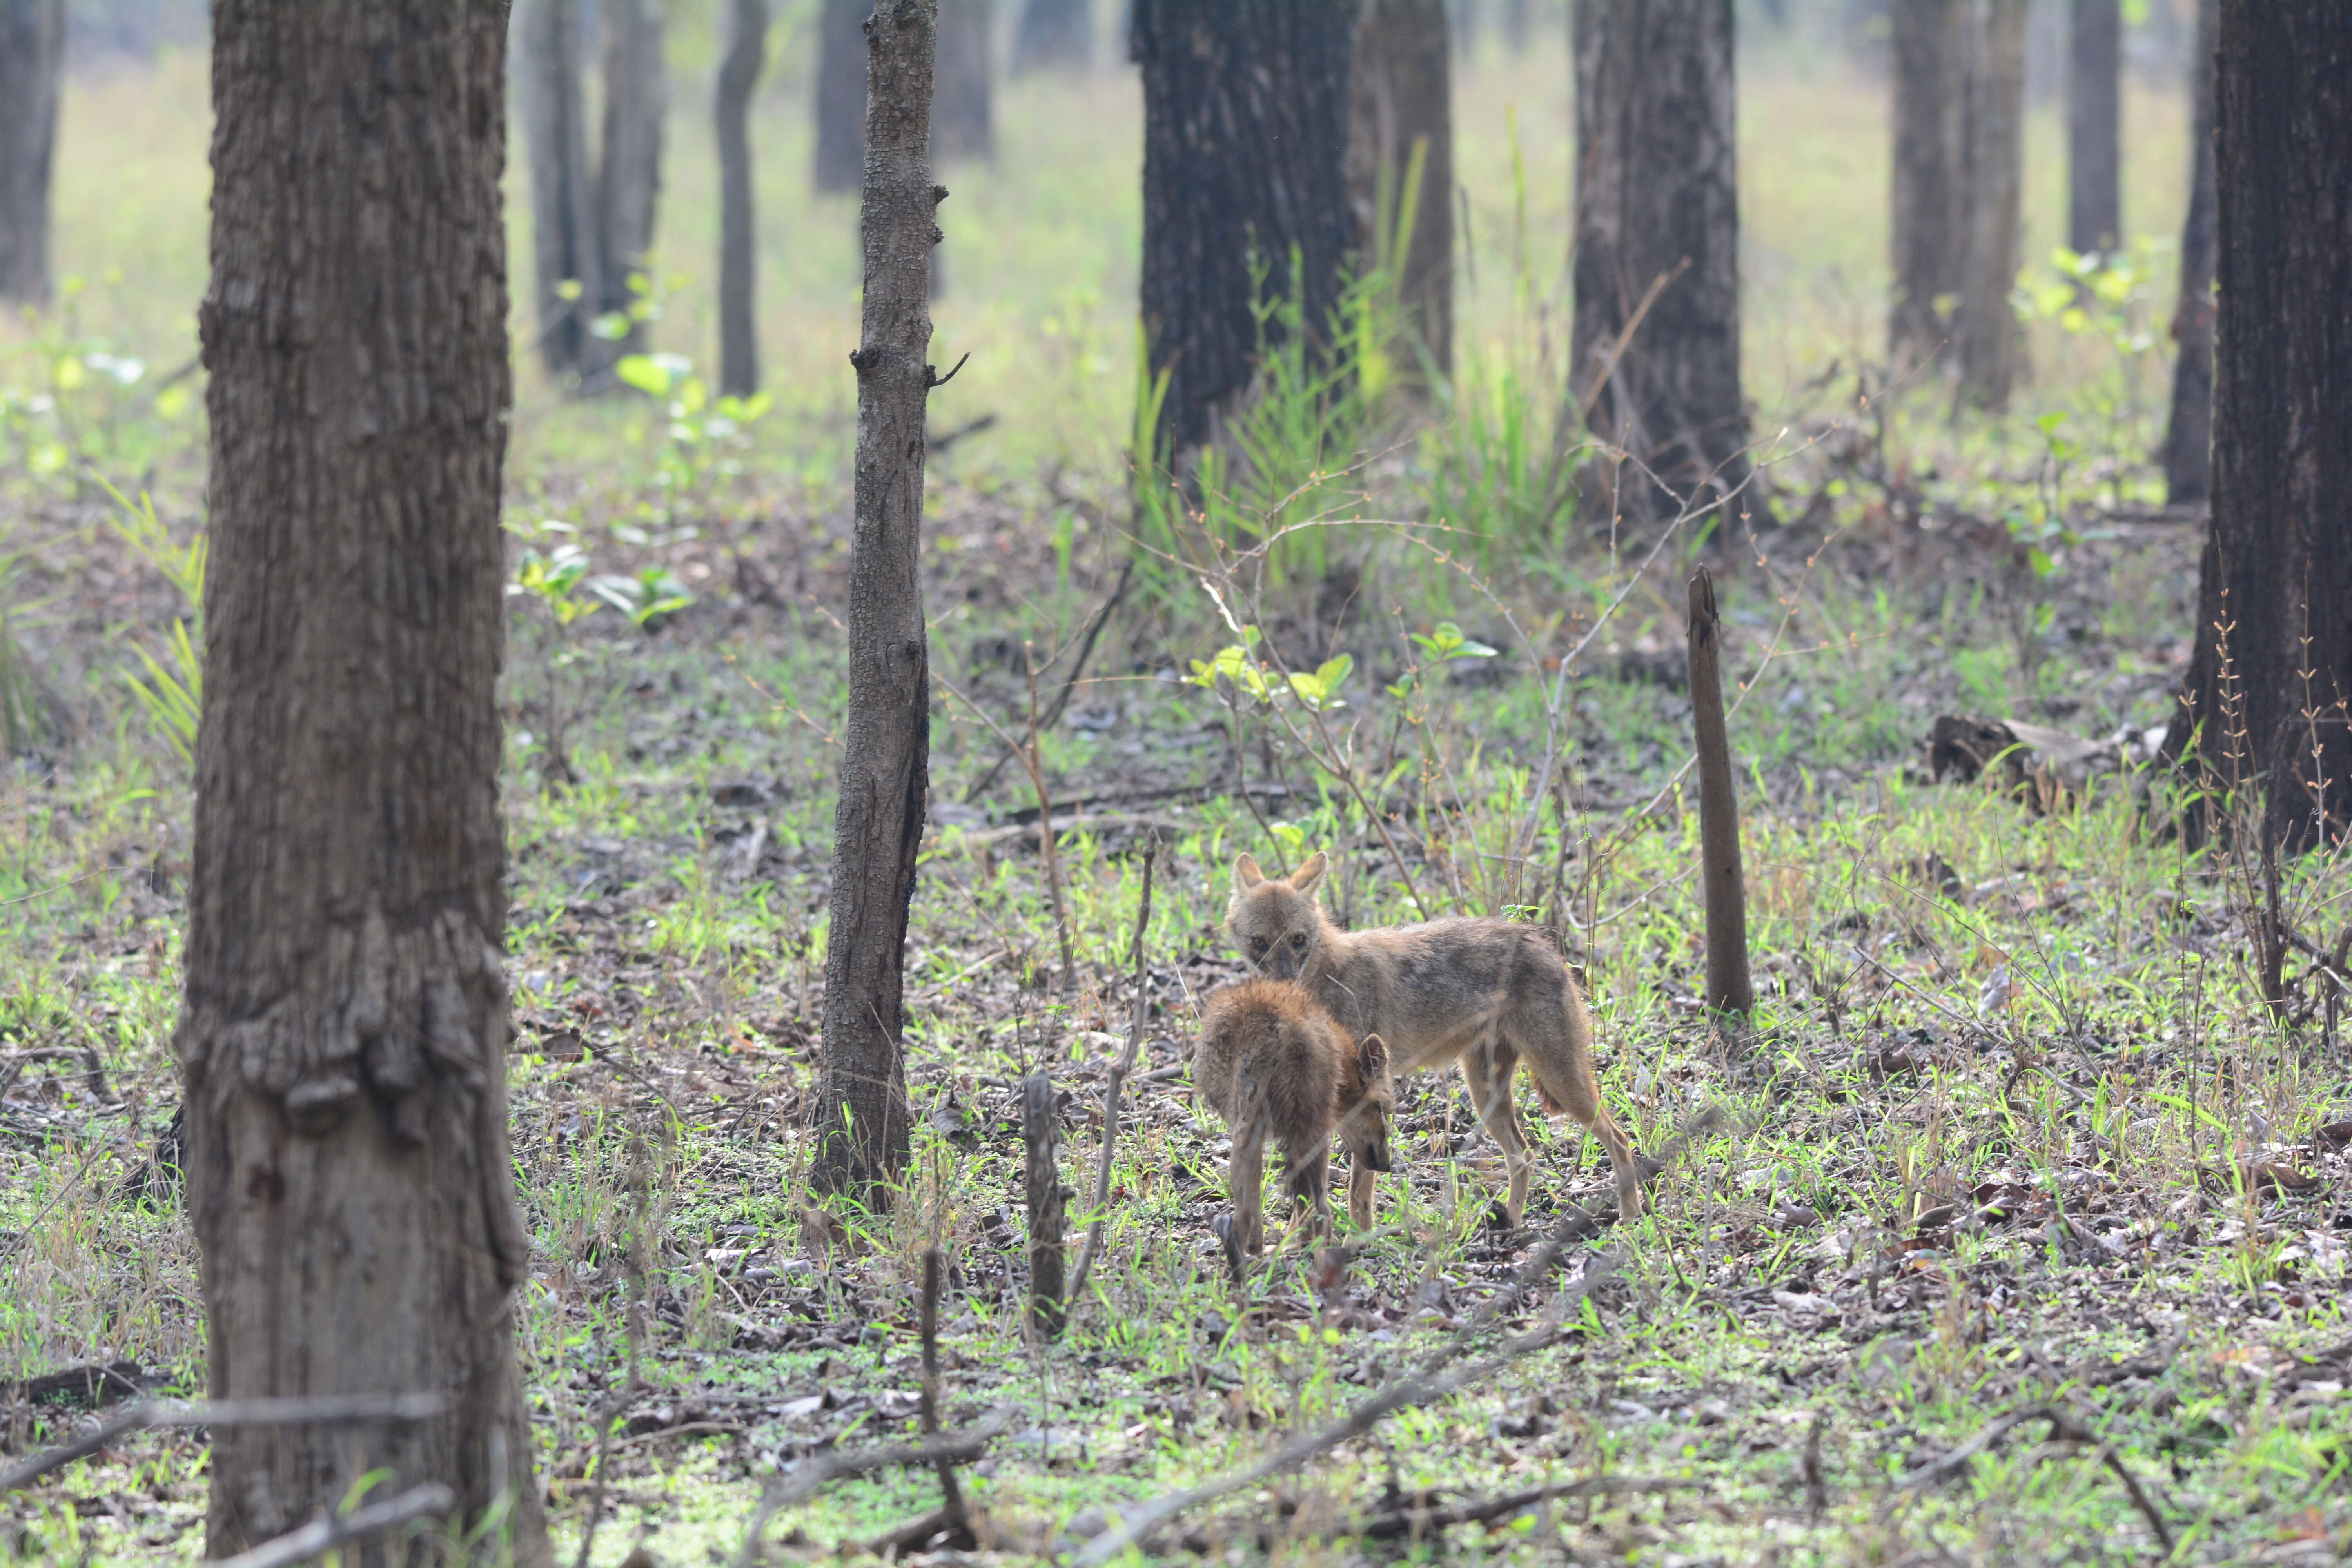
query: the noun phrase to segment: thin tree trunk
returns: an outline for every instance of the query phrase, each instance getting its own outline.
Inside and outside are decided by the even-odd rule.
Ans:
[[[65,33],[64,0],[0,0],[0,300],[45,306],[50,298],[50,188]]]
[[[2179,507],[2206,500],[2210,491],[2215,310],[2213,295],[2216,247],[2216,184],[2214,138],[2214,61],[2217,25],[2217,0],[2198,0],[2194,49],[2190,68],[2193,103],[2190,193],[2180,247],[2180,291],[2172,327],[2177,351],[2170,416],[2163,457],[2169,504]]]
[[[1092,64],[1094,48],[1092,0],[1025,0],[1016,26],[1010,66],[1012,74],[1019,75],[1038,69],[1084,69]]]
[[[1357,31],[1352,66],[1352,116],[1347,156],[1347,176],[1359,257],[1389,266],[1396,273],[1403,328],[1442,377],[1451,374],[1453,248],[1450,52],[1444,0],[1366,0]],[[1400,208],[1417,149],[1421,159],[1420,183],[1410,219]],[[1409,385],[1423,380],[1417,353],[1397,366]],[[1402,258],[1386,254],[1389,245],[1409,220]]]
[[[1702,849],[1701,875],[1706,922],[1706,1005],[1717,1011],[1748,1015],[1755,1008],[1746,932],[1744,878],[1735,784],[1721,686],[1719,616],[1710,572],[1701,565],[1688,583],[1687,660],[1699,783]]]
[[[1891,232],[1895,292],[1889,330],[1890,361],[1899,376],[1940,353],[1949,336],[1949,311],[1937,304],[1958,295],[1961,282],[1961,132],[1965,25],[1969,0],[1894,0],[1891,7],[1895,144]]]
[[[1532,44],[1531,0],[1505,0],[1501,29],[1506,47],[1515,57],[1522,55]]]
[[[498,676],[503,635],[500,478],[510,386],[503,214],[505,5],[499,0],[214,0],[213,277],[199,319],[209,379],[211,568],[179,1056],[183,1067],[190,1211],[201,1250],[210,1394],[228,1400],[424,1390],[449,1399],[442,1416],[385,1426],[218,1428],[212,1436],[207,1555],[224,1557],[339,1507],[362,1476],[388,1471],[387,1490],[441,1481],[455,1490],[461,1531],[499,1508],[520,1563],[550,1561],[512,1340],[512,1293],[528,1271],[508,1141]]]
[[[588,329],[604,294],[586,136],[586,110],[582,93],[583,45],[577,0],[518,0],[516,22],[516,68],[520,79],[520,100],[530,170],[539,351],[549,374],[562,379],[576,374],[595,341]]]
[[[990,0],[940,0],[936,91],[932,127],[934,161],[964,157],[992,159],[994,153],[991,66],[992,7]]]
[[[653,239],[659,187],[666,92],[661,0],[600,0],[605,34],[604,119],[596,184],[602,313],[627,317],[629,325],[618,339],[597,334],[594,369],[603,370],[622,354],[639,351],[643,328],[629,313],[641,296],[631,285],[632,275],[641,277]]]
[[[1747,416],[1741,390],[1732,0],[1577,0],[1574,16],[1578,171],[1574,274],[1573,386],[1594,431],[1640,461],[1657,479],[1626,477],[1621,502],[1635,512],[1671,514],[1696,496],[1728,494],[1749,478]],[[1660,279],[1668,280],[1635,326],[1635,315]]]
[[[839,194],[859,190],[864,171],[864,123],[866,113],[866,47],[861,26],[872,8],[867,0],[821,0],[817,71],[814,96],[815,117],[814,182],[818,191]]]
[[[720,389],[722,394],[747,397],[759,390],[760,377],[755,318],[756,264],[752,169],[748,119],[752,94],[764,63],[769,15],[766,0],[729,0],[729,43],[719,75],[714,104],[720,174],[720,238],[719,277]]]
[[[1978,406],[2004,409],[2021,374],[2022,339],[2010,298],[2020,268],[2021,216],[2023,156],[2023,70],[2026,0],[1975,0],[1963,137],[1965,228],[1960,305],[1955,329],[1962,396]]]
[[[1322,334],[1336,301],[1354,235],[1344,170],[1349,118],[1349,73],[1358,0],[1134,0],[1129,43],[1142,74],[1145,99],[1144,237],[1140,297],[1151,371],[1169,374],[1160,436],[1179,454],[1205,442],[1246,394],[1261,343],[1250,269],[1254,258],[1265,270],[1264,291],[1270,297],[1288,292],[1295,258],[1307,332]],[[1267,346],[1279,341],[1279,324],[1266,323]]]
[[[2197,642],[2168,751],[2183,752],[2193,726],[2204,763],[2224,787],[2267,800],[2266,836],[2290,851],[2337,837],[2352,819],[2352,204],[2345,201],[2343,150],[2352,146],[2352,6],[2221,0],[2215,71],[2219,311],[2213,389],[2212,521],[2201,564]]]
[[[866,167],[862,205],[863,280],[861,345],[852,357],[859,395],[848,630],[849,696],[835,834],[814,1180],[819,1188],[879,1203],[908,1157],[908,1131],[901,1038],[904,944],[927,801],[929,681],[919,573],[927,395],[938,374],[924,360],[930,335],[929,273],[943,187],[933,185],[928,159],[938,0],[880,0],[865,29],[869,42]]]
[[[2120,103],[2122,24],[2120,0],[2073,0],[2068,58],[2069,247],[2079,253],[2112,251],[2122,237],[2120,204]]]

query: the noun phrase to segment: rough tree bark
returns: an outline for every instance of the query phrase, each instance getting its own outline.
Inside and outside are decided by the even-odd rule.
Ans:
[[[992,10],[990,0],[939,0],[939,28],[932,129],[934,159],[967,157],[988,159],[994,155],[991,63]]]
[[[361,1475],[384,1467],[388,1491],[432,1480],[454,1489],[465,1526],[502,1506],[521,1563],[550,1561],[511,1335],[510,1294],[527,1271],[508,1142],[498,677],[503,636],[500,474],[510,393],[502,173],[504,0],[214,0],[212,283],[200,312],[211,434],[207,641],[178,1059],[183,1064],[189,1205],[201,1249],[210,1394],[228,1399],[431,1390],[450,1400],[442,1417],[380,1427],[225,1427],[213,1433],[207,1554],[221,1558],[337,1507]]]
[[[545,369],[557,378],[573,374],[596,340],[587,329],[604,292],[586,134],[587,111],[582,92],[583,44],[577,0],[520,0],[516,8],[516,66],[531,183],[538,345]]]
[[[2122,237],[2120,204],[2120,105],[2122,26],[2120,0],[2072,0],[2067,83],[2069,177],[2068,247],[2080,253],[2114,250]]]
[[[2024,40],[2027,0],[1974,0],[1963,128],[1963,214],[1961,293],[1955,331],[1960,391],[1964,399],[1987,409],[2003,409],[2022,373],[2022,339],[2010,298],[2019,272],[2023,153]]]
[[[929,683],[919,564],[928,390],[940,379],[925,359],[932,328],[928,311],[931,248],[940,240],[936,209],[948,192],[931,183],[929,147],[938,0],[880,0],[866,27],[869,57],[862,214],[863,281],[861,346],[852,354],[859,397],[848,632],[849,697],[835,832],[814,1178],[818,1189],[880,1203],[908,1157],[908,1128],[901,1043],[904,943],[927,800]]]
[[[867,58],[862,26],[872,7],[868,0],[821,0],[818,61],[814,94],[814,184],[819,191],[839,194],[859,190],[864,170],[864,121],[866,113]]]
[[[1351,121],[1346,166],[1357,253],[1368,261],[1380,256],[1402,220],[1400,206],[1415,147],[1424,148],[1418,197],[1402,258],[1387,259],[1397,269],[1403,329],[1424,348],[1440,376],[1451,374],[1453,230],[1450,68],[1452,65],[1444,0],[1365,0],[1357,32],[1351,70]],[[1422,381],[1419,360],[1412,356],[1398,365],[1408,385]]]
[[[2338,836],[2352,820],[2352,203],[2346,200],[2343,150],[2352,146],[2352,5],[2221,0],[2215,71],[2219,314],[2215,357],[2212,521],[2201,563],[2197,644],[2183,691],[2189,722],[2175,726],[2168,750],[2182,753],[2192,723],[2200,739],[2200,758],[2224,786],[2264,797],[2268,829],[2291,849]]]
[[[1160,436],[1179,454],[1209,440],[1247,391],[1260,343],[1253,306],[1252,258],[1265,268],[1265,291],[1271,297],[1289,290],[1296,252],[1307,332],[1320,334],[1338,299],[1354,234],[1344,170],[1349,120],[1349,75],[1358,0],[1135,0],[1130,21],[1130,51],[1141,69],[1145,97],[1144,227],[1140,301],[1151,370],[1170,373]]]
[[[1720,670],[1720,622],[1711,574],[1701,565],[1687,584],[1686,655],[1699,784],[1702,848],[1701,881],[1706,926],[1706,1005],[1715,1010],[1745,1016],[1754,1011],[1754,997],[1746,930],[1744,876],[1733,762],[1728,742]]]
[[[50,186],[65,31],[64,0],[0,0],[0,300],[36,305],[46,305],[50,298],[49,234]]]
[[[602,312],[626,314],[638,297],[629,285],[630,275],[642,273],[655,231],[666,101],[661,0],[599,0],[605,32],[604,116],[596,185]],[[635,321],[620,339],[596,338],[595,370],[605,369],[623,353],[639,352],[643,330]]]
[[[1016,26],[1010,64],[1012,74],[1018,75],[1037,69],[1083,69],[1091,65],[1094,50],[1092,0],[1025,0]]]
[[[1938,311],[1937,302],[1958,295],[1961,282],[1961,132],[1965,22],[1969,0],[1895,0],[1891,7],[1895,140],[1891,234],[1895,289],[1889,331],[1889,361],[1899,376],[1941,352],[1949,336],[1949,315]]]
[[[752,171],[748,117],[752,94],[764,63],[769,16],[766,0],[730,0],[728,44],[714,94],[718,152],[720,172],[720,228],[719,300],[720,365],[719,384],[722,394],[747,397],[758,390],[760,380],[755,319],[756,264]]]
[[[2179,507],[2206,500],[2210,491],[2215,310],[2213,296],[2216,245],[2216,179],[2214,141],[2214,61],[2217,25],[2217,0],[2198,0],[2194,47],[2190,67],[2193,105],[2190,190],[2180,249],[2180,292],[2172,325],[2177,352],[2170,415],[2163,457],[2169,504]]]
[[[1671,514],[1703,491],[1726,494],[1748,479],[1747,415],[1741,391],[1732,0],[1576,0],[1573,26],[1578,149],[1572,387],[1594,431],[1655,473],[1655,485],[1627,469],[1618,500],[1633,512]]]

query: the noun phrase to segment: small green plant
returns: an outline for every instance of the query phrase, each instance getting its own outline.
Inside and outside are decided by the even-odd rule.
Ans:
[[[625,355],[614,365],[620,381],[665,405],[666,420],[655,481],[673,498],[702,488],[714,479],[730,478],[742,472],[741,454],[750,448],[748,430],[773,406],[772,395],[763,391],[747,398],[726,395],[714,399],[687,356],[666,353]]]
[[[117,504],[114,530],[177,591],[188,610],[163,633],[161,657],[141,645],[131,645],[142,669],[122,675],[153,731],[171,746],[184,765],[192,767],[203,705],[204,588],[208,541],[205,531],[195,531],[184,544],[174,541],[156,512],[151,495],[142,491],[134,504],[110,485],[105,488]]]
[[[661,619],[693,604],[695,595],[667,568],[648,565],[633,576],[593,574],[590,554],[577,542],[579,530],[566,521],[550,519],[532,521],[508,521],[506,529],[525,542],[506,588],[507,595],[537,606],[542,687],[541,711],[541,736],[522,731],[518,742],[526,750],[538,747],[543,769],[551,778],[567,784],[577,782],[570,759],[569,737],[585,708],[584,666],[589,656],[573,632],[579,624],[605,606],[618,611],[640,630],[654,630]]]
[[[0,432],[12,450],[15,472],[37,483],[64,485],[76,497],[97,470],[136,471],[152,467],[194,405],[194,389],[175,375],[149,394],[147,362],[120,352],[110,339],[84,331],[79,314],[89,280],[73,275],[60,280],[58,306],[32,319],[33,334],[0,357],[7,371],[0,383]]]

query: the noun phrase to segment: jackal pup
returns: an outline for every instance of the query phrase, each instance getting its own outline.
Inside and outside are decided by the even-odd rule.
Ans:
[[[1508,1220],[1519,1225],[1534,1162],[1512,1102],[1511,1074],[1524,1059],[1548,1112],[1565,1111],[1601,1138],[1612,1159],[1621,1218],[1641,1213],[1639,1174],[1632,1146],[1600,1099],[1591,1061],[1591,1029],[1582,1000],[1559,955],[1537,928],[1499,919],[1463,918],[1348,932],[1330,921],[1316,894],[1329,863],[1320,851],[1286,878],[1268,879],[1248,853],[1236,859],[1225,930],[1257,975],[1302,983],[1352,1037],[1376,1033],[1387,1042],[1397,1075],[1458,1063],[1481,1121],[1504,1151],[1509,1173]],[[1353,1180],[1369,1189],[1371,1176],[1359,1170]]]
[[[1228,1184],[1243,1248],[1253,1254],[1261,1251],[1264,1145],[1269,1139],[1280,1147],[1287,1164],[1286,1187],[1300,1204],[1311,1204],[1324,1237],[1332,1230],[1328,1173],[1330,1139],[1336,1130],[1360,1171],[1389,1170],[1389,1119],[1395,1099],[1386,1047],[1377,1035],[1355,1044],[1306,989],[1286,981],[1248,980],[1219,989],[1207,998],[1192,1069],[1196,1094],[1207,1099],[1226,1121],[1232,1142]],[[1369,1176],[1351,1194],[1351,1216],[1360,1227],[1370,1223],[1372,1189]]]

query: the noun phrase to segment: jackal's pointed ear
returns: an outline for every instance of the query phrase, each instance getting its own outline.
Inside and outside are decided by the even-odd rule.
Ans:
[[[1244,852],[1234,861],[1233,875],[1236,889],[1244,889],[1255,887],[1265,879],[1258,864],[1251,854]]]
[[[1290,874],[1288,880],[1293,889],[1301,893],[1311,893],[1328,869],[1328,859],[1325,852],[1319,850],[1306,862]]]
[[[1359,1060],[1365,1083],[1375,1083],[1388,1072],[1390,1064],[1387,1047],[1380,1035],[1372,1034],[1365,1037],[1360,1043],[1358,1047]]]

